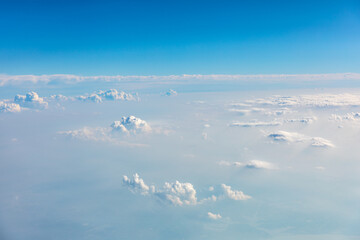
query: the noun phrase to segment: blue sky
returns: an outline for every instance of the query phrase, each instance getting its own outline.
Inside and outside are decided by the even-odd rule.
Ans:
[[[191,74],[233,74],[314,73],[359,72],[360,58],[360,1],[2,1],[0,11],[0,25],[2,34],[0,40],[0,73],[9,74],[50,74],[61,73],[85,75],[146,75]]]

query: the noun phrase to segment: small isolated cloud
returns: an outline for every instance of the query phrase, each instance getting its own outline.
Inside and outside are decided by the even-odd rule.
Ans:
[[[177,96],[178,94],[175,90],[171,89],[170,89],[163,95],[168,96]]]
[[[48,107],[48,103],[42,98],[38,96],[39,95],[35,92],[30,92],[25,95],[19,95],[19,94],[15,96],[14,101],[15,103],[20,105],[22,107],[30,108],[43,109]]]
[[[208,212],[208,217],[213,220],[218,220],[222,218],[223,217],[219,214],[215,214],[215,213]]]
[[[305,135],[294,132],[278,131],[279,132],[272,133],[267,136],[273,140],[273,141],[284,142],[292,143],[297,142],[306,142],[315,147],[335,147],[330,140],[325,139],[320,137],[313,137],[305,136]]]
[[[20,112],[21,110],[21,108],[19,104],[13,103],[9,103],[1,101],[0,102],[0,112],[9,113],[13,113]]]
[[[277,167],[273,164],[269,162],[258,160],[250,160],[252,161],[244,162],[234,162],[220,161],[218,164],[221,166],[231,166],[244,168],[255,169],[266,169],[270,170],[277,169]]]
[[[141,119],[134,116],[130,116],[128,117],[124,117],[119,121],[114,121],[111,125],[112,129],[116,131],[119,131],[123,133],[130,134],[146,133],[150,133],[152,130],[148,123],[145,121]]]
[[[303,117],[303,118],[287,119],[284,120],[285,123],[301,123],[308,124],[312,123],[317,120],[317,117]]]
[[[221,184],[221,187],[224,193],[224,196],[230,199],[235,200],[247,200],[251,198],[251,196],[246,195],[241,191],[236,190],[232,190],[231,187],[225,184]]]

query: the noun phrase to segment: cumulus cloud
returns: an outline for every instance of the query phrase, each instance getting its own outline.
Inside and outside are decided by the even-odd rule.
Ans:
[[[138,174],[134,174],[132,179],[126,176],[123,176],[123,183],[133,192],[138,192],[144,195],[151,195],[163,201],[176,206],[189,205],[194,205],[198,204],[195,187],[190,183],[182,183],[178,181],[174,183],[165,182],[164,186],[161,188],[157,188],[154,186],[150,186],[146,185],[144,181],[140,178]]]
[[[208,217],[213,220],[218,220],[222,218],[223,217],[219,214],[215,214],[215,213],[208,212]]]
[[[0,112],[9,113],[13,113],[20,112],[21,110],[21,108],[19,104],[13,103],[9,103],[1,101],[0,102]]]
[[[145,195],[152,196],[161,201],[175,206],[193,205],[202,204],[209,201],[214,202],[219,198],[228,198],[234,200],[246,200],[251,198],[250,196],[246,195],[242,192],[237,190],[232,190],[231,187],[224,184],[221,185],[221,195],[219,196],[212,195],[199,201],[197,197],[197,191],[191,183],[187,182],[184,183],[177,181],[174,183],[165,182],[164,186],[159,188],[153,185],[150,186],[146,184],[142,178],[140,178],[138,174],[134,174],[132,179],[126,176],[127,175],[123,176],[123,184],[129,188],[131,192],[135,193],[139,193]],[[211,192],[214,191],[214,188],[208,190]]]
[[[48,98],[49,100],[58,101],[67,101],[69,98],[66,96],[59,94],[55,94],[57,95],[52,95]]]
[[[267,136],[273,140],[273,141],[284,142],[292,143],[297,142],[306,142],[315,147],[334,147],[334,144],[329,140],[319,137],[311,137],[298,133],[294,132],[278,131],[279,132],[272,133]]]
[[[133,179],[128,178],[130,177],[124,176],[123,177],[123,183],[128,186],[131,191],[135,192],[139,192],[144,195],[150,194],[149,193],[149,191],[153,192],[155,188],[151,187],[151,188],[147,185],[145,184],[143,179],[139,177],[139,176],[136,172],[133,176]]]
[[[37,93],[32,91],[33,92],[30,92],[25,95],[16,95],[14,99],[14,102],[20,105],[21,107],[34,108],[42,109],[47,108],[48,104],[43,98],[39,97]]]
[[[241,191],[236,190],[232,190],[231,187],[225,184],[222,184],[221,186],[225,196],[230,199],[235,200],[246,200],[251,198],[251,196],[246,195]]]
[[[124,93],[126,92],[120,91],[120,92],[115,89],[109,89],[111,90],[104,91],[100,90],[96,92],[89,95],[81,95],[75,98],[79,99],[77,100],[86,101],[91,101],[96,103],[100,103],[104,101],[102,100],[115,101],[119,100],[126,101],[135,101],[139,99],[138,97],[133,95],[129,93]]]
[[[150,133],[152,130],[148,123],[145,121],[141,119],[134,116],[130,116],[128,117],[122,117],[121,121],[114,121],[111,125],[112,129],[116,131],[119,131],[123,133],[129,134],[129,133],[133,134],[142,133]]]

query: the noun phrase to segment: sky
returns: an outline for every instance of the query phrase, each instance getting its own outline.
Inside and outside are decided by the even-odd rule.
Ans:
[[[190,74],[288,74],[358,72],[360,49],[360,5],[358,1],[196,1],[22,1],[13,0],[1,2],[0,17],[1,34],[0,43],[0,74],[60,74],[97,75],[155,75]]]
[[[358,146],[360,139],[360,1],[66,1],[13,1],[0,1],[0,240],[59,240],[68,239],[91,240],[136,239],[234,240],[360,240],[360,208],[360,150]]]

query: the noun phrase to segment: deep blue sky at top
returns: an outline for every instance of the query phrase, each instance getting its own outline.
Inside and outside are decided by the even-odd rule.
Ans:
[[[316,1],[239,1],[213,0],[199,1],[176,0],[158,1],[121,0],[115,1],[71,1],[57,0],[32,1],[2,0],[0,6],[0,73],[11,74],[45,74],[68,73],[86,75],[114,74],[129,75],[206,74],[252,74],[360,72],[360,0]]]

